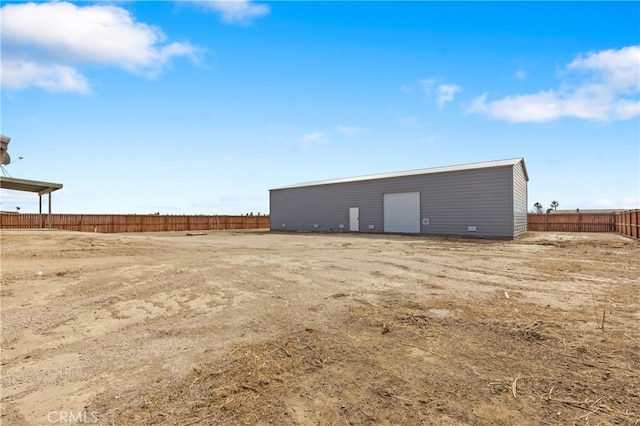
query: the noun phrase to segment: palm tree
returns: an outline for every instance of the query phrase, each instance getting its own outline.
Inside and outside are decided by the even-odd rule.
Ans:
[[[555,200],[551,202],[551,207],[555,210],[557,210],[557,208],[559,205],[559,203]]]
[[[543,207],[541,203],[540,202],[536,202],[534,205],[538,214],[541,214],[543,211]]]

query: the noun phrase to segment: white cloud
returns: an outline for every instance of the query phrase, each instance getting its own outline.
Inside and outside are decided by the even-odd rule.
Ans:
[[[633,197],[628,197],[624,199],[618,199],[614,200],[605,198],[592,201],[587,203],[587,208],[602,209],[637,209],[639,204],[638,199]]]
[[[300,138],[298,142],[298,148],[302,151],[307,151],[314,145],[320,143],[325,143],[326,139],[323,133],[319,132],[313,132],[305,135]]]
[[[88,88],[87,79],[77,70],[80,66],[94,64],[118,67],[130,72],[152,78],[158,75],[172,58],[184,56],[196,61],[199,50],[187,42],[164,43],[166,38],[160,29],[139,22],[125,9],[109,5],[78,6],[67,2],[8,4],[1,8],[3,57],[2,64],[2,86],[17,88],[35,86],[54,91],[67,91],[86,92]],[[16,74],[19,69],[29,71],[28,78]]]
[[[614,201],[609,199],[599,199],[592,202],[593,205],[599,208],[614,208],[616,205]]]
[[[485,113],[495,118],[511,122],[528,121],[547,121],[558,116],[560,107],[554,93],[544,92],[532,95],[523,95],[515,97],[507,97],[501,100],[486,104],[487,92],[475,99],[473,105],[466,111],[469,113]]]
[[[421,142],[427,145],[431,145],[435,143],[436,139],[436,137],[432,135],[430,136],[426,136],[420,139]]]
[[[409,85],[405,84],[401,84],[403,85],[400,85],[400,89],[403,93],[408,94],[412,93],[413,91],[413,87]]]
[[[517,79],[523,80],[527,77],[527,73],[523,70],[520,70],[516,71],[515,75]]]
[[[602,80],[605,85],[614,90],[618,90],[624,93],[632,93],[640,91],[640,46],[630,46],[617,50],[607,50],[599,52],[591,52],[586,55],[581,55],[568,65],[569,69],[583,70],[595,74],[596,80]]]
[[[622,99],[617,101],[613,104],[613,108],[612,112],[615,118],[622,120],[628,119],[640,114],[640,102],[624,99]]]
[[[434,88],[437,82],[437,78],[435,77],[431,77],[429,78],[423,79],[419,81],[419,83],[423,91],[428,94],[432,94],[434,90]]]
[[[270,10],[270,6],[263,4],[257,4],[247,0],[216,0],[199,3],[203,6],[212,9],[220,14],[223,21],[229,23],[248,24],[253,20],[269,14]]]
[[[430,96],[435,96],[438,107],[442,108],[446,102],[449,102],[453,100],[455,94],[461,91],[461,87],[454,84],[446,84],[442,83],[438,84],[442,79],[435,77],[428,77],[430,78],[423,79],[418,82],[423,92]]]
[[[393,119],[394,122],[403,125],[408,125],[415,126],[420,124],[418,119],[416,115],[403,113],[396,113]]]
[[[337,126],[338,131],[346,135],[351,136],[358,134],[363,132],[363,129],[359,127],[353,126],[352,126],[341,125]]]
[[[460,86],[452,85],[440,84],[437,89],[437,103],[440,109],[442,108],[446,102],[452,101],[455,94],[461,90]]]
[[[89,85],[85,77],[72,68],[67,66],[59,65],[46,65],[17,60],[3,60],[1,68],[1,77],[3,86],[13,89],[17,89],[35,86],[49,91],[56,92],[72,91],[85,94],[89,92]]]
[[[567,66],[567,76],[573,77],[572,73],[578,73],[581,78],[578,85],[563,81],[559,89],[543,91],[537,93],[508,96],[494,101],[487,102],[487,93],[476,98],[466,113],[483,113],[495,119],[511,122],[544,122],[566,117],[570,117],[598,121],[622,120],[631,118],[640,114],[640,102],[637,97],[640,90],[640,46],[631,46],[616,50],[608,50],[580,55]]]
[[[636,198],[632,197],[628,197],[624,199],[622,204],[623,208],[628,209],[637,209],[640,204],[639,200]]]

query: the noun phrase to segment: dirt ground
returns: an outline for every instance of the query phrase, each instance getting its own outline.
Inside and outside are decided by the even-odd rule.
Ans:
[[[54,231],[3,231],[1,235],[1,417],[3,425],[41,425],[79,423],[109,425],[268,425],[544,425],[640,424],[640,242],[613,234],[530,233],[514,242],[416,236],[335,234],[290,234],[261,231],[210,231],[201,233],[103,234]]]

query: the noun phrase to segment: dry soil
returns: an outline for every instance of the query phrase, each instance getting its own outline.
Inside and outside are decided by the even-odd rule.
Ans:
[[[101,234],[55,231],[3,231],[1,235],[1,417],[3,425],[39,425],[80,423],[110,425],[197,425],[205,424],[254,425],[443,425],[640,424],[640,243],[614,234],[530,233],[516,241],[503,241],[386,235],[268,233],[264,231],[130,234]]]

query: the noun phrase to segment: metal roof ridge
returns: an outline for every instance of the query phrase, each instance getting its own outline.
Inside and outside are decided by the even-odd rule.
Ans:
[[[445,166],[441,166],[419,169],[413,169],[409,170],[348,177],[304,182],[271,189],[272,190],[286,189],[300,187],[315,186],[360,181],[381,179],[393,177],[399,177],[433,173],[444,172],[470,170],[482,168],[498,167],[510,165],[514,165],[522,161],[524,166],[524,157],[516,157],[512,158],[499,160],[493,160],[476,162]],[[525,165],[525,174],[527,174]]]

